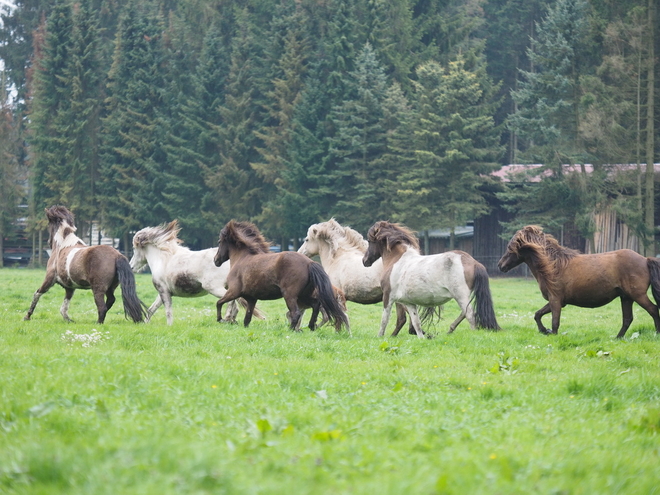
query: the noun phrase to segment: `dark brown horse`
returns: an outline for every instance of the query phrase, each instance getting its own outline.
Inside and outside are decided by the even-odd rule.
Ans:
[[[54,206],[45,210],[49,223],[50,244],[51,254],[47,264],[46,277],[40,288],[35,292],[30,308],[24,319],[29,321],[39,300],[56,282],[65,289],[65,298],[60,309],[60,313],[66,321],[71,321],[68,315],[68,308],[75,289],[92,289],[98,313],[98,323],[103,323],[107,313],[115,302],[114,290],[121,285],[125,315],[135,322],[143,321],[145,314],[142,303],[137,297],[135,287],[135,279],[127,259],[117,250],[109,246],[88,246],[75,235],[74,215],[64,206]]]
[[[383,271],[381,277],[381,285],[383,293],[383,311],[379,336],[383,336],[389,319],[393,303],[401,303],[406,307],[419,338],[424,338],[417,306],[428,307],[440,306],[452,299],[456,300],[461,310],[459,317],[450,326],[449,333],[453,332],[462,319],[467,318],[472,328],[476,327],[496,330],[500,328],[496,320],[487,272],[484,266],[465,252],[455,251],[425,256],[420,254],[418,241],[412,231],[401,225],[385,221],[381,221],[374,224],[368,232],[368,248],[363,258],[363,264],[368,267],[382,256],[383,262]]]
[[[501,271],[506,272],[523,263],[527,264],[537,281],[543,297],[549,302],[534,314],[539,332],[546,334],[557,334],[560,323],[561,308],[567,305],[591,308],[602,307],[618,297],[621,301],[623,324],[616,338],[623,338],[633,319],[632,305],[635,301],[653,317],[656,332],[660,333],[660,318],[658,308],[646,295],[650,285],[656,302],[660,300],[660,262],[653,258],[646,258],[631,250],[625,249],[599,254],[586,255],[561,246],[553,236],[544,233],[541,227],[532,225],[525,227],[514,234],[498,264]],[[552,326],[551,331],[544,327],[541,318],[548,313],[552,313]]]
[[[315,330],[318,313],[322,309],[338,331],[343,326],[348,327],[348,319],[336,299],[329,278],[321,266],[298,252],[271,253],[268,245],[256,226],[248,222],[239,222],[232,220],[220,232],[218,250],[214,258],[215,265],[219,266],[228,260],[232,262],[227,278],[227,292],[218,302],[219,314],[223,303],[242,297],[248,302],[244,323],[245,327],[249,325],[257,300],[270,300],[284,298],[288,309],[291,329],[296,330],[301,316],[301,307],[310,307],[313,311],[309,326],[311,330]]]

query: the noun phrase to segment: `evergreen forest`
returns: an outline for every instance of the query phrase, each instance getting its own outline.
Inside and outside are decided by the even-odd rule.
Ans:
[[[1,6],[0,57],[3,63],[0,107],[0,238],[16,236],[16,218],[26,217],[29,232],[44,231],[44,207],[61,203],[75,211],[80,237],[97,221],[108,234],[128,241],[134,231],[178,218],[186,244],[195,249],[214,246],[220,229],[231,218],[254,221],[268,238],[286,245],[304,237],[310,224],[333,218],[364,233],[377,219],[399,221],[416,230],[457,227],[488,212],[493,197],[507,204],[518,218],[553,225],[569,221],[588,236],[590,212],[607,202],[640,235],[653,237],[655,193],[653,169],[660,147],[657,103],[660,44],[655,0],[19,0]],[[542,164],[543,184],[511,188],[492,177],[492,172],[509,163]],[[636,173],[612,178],[607,169],[613,164],[634,164]],[[592,164],[594,173],[566,175],[561,166]]]

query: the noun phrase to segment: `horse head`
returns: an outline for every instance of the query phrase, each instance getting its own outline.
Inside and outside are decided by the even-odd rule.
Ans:
[[[505,253],[498,262],[498,268],[505,273],[516,267],[525,261],[526,256],[533,250],[537,251],[545,249],[546,239],[546,235],[541,227],[534,225],[528,225],[517,231],[513,236],[507,245]]]
[[[306,238],[298,251],[305,256],[310,257],[320,254],[321,247],[321,243],[326,243],[329,248],[331,258],[335,254],[339,246],[339,240],[344,234],[344,228],[332,218],[329,221],[316,224],[309,227]]]
[[[251,254],[261,254],[270,252],[268,243],[255,225],[249,222],[242,222],[230,220],[220,232],[218,244],[218,250],[214,258],[214,262],[216,266],[221,266],[225,261],[229,260],[231,251],[242,251]]]
[[[52,250],[57,246],[65,246],[74,245],[82,242],[75,234],[77,229],[75,225],[75,218],[73,213],[65,207],[60,205],[56,205],[44,210],[49,222],[49,244]]]
[[[402,225],[385,221],[378,221],[370,229],[367,236],[368,247],[363,259],[364,266],[369,267],[387,251],[392,251],[397,245],[402,244],[409,246],[419,251],[419,243],[413,232],[406,227]]]
[[[171,222],[154,227],[147,227],[142,229],[135,234],[133,238],[133,255],[130,261],[131,268],[134,272],[138,272],[148,264],[147,253],[148,246],[154,246],[162,251],[166,251],[173,252],[171,243],[173,242],[178,245],[183,242],[178,238],[178,234],[181,230],[176,219]]]

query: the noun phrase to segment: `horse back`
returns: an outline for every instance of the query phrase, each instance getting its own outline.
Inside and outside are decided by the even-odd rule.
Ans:
[[[634,298],[646,292],[650,284],[650,276],[646,258],[628,248],[604,253],[594,254],[581,254],[572,258],[558,276],[558,289],[561,293],[562,304],[570,304],[583,307],[599,307],[622,295]]]
[[[288,251],[280,253],[263,253],[246,256],[233,262],[227,278],[228,285],[238,290],[240,295],[265,300],[277,299],[283,297],[283,293],[289,290],[300,292],[309,282],[309,266],[313,261],[298,252]]]
[[[86,246],[67,248],[60,252],[57,269],[58,273],[58,282],[65,287],[72,288],[89,288],[100,284],[107,286],[117,282],[116,267],[116,260],[123,255],[113,247],[104,245]]]
[[[456,297],[458,291],[469,295],[470,289],[466,282],[466,276],[461,253],[453,252],[424,256],[408,250],[393,266],[387,277],[390,288],[390,300],[425,306],[431,306],[440,305]]]

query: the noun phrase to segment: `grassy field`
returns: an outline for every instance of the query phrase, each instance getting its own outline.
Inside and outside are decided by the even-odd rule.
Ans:
[[[349,305],[353,335],[336,334],[329,328],[292,334],[286,327],[282,300],[259,304],[269,317],[248,327],[216,324],[214,298],[174,299],[174,325],[168,328],[162,308],[150,324],[135,325],[124,319],[119,299],[102,326],[96,324],[96,312],[90,291],[77,291],[69,310],[76,323],[64,323],[58,312],[65,291],[56,286],[41,299],[31,322],[21,321],[45,272],[35,270],[1,269],[0,278],[0,493],[89,494],[168,494],[173,493],[284,494],[647,494],[660,493],[660,339],[654,334],[651,318],[636,305],[634,322],[623,341],[614,340],[621,319],[618,301],[597,310],[565,309],[559,336],[540,336],[532,316],[543,302],[534,280],[491,280],[501,332],[472,331],[465,322],[450,336],[445,331],[458,312],[454,302],[447,304],[442,320],[429,327],[437,338],[423,341],[402,332],[398,338],[376,338],[382,306]],[[148,275],[138,275],[138,293],[149,305],[156,295]]]

